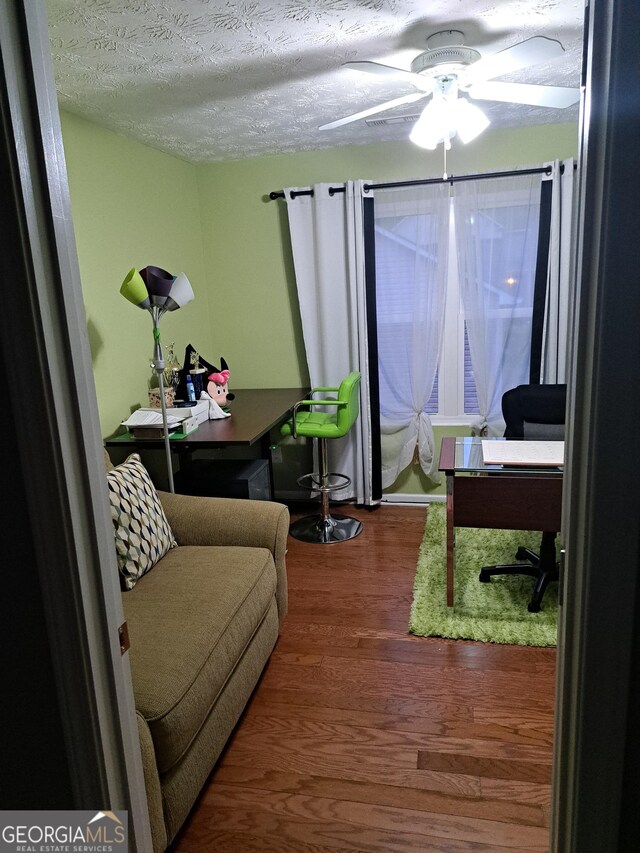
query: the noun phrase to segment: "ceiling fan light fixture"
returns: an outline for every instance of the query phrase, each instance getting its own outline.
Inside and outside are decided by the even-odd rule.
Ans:
[[[427,105],[412,130],[409,138],[414,144],[427,149],[434,150],[440,142],[444,142],[447,147],[450,140],[458,135],[463,143],[467,143],[473,140],[489,126],[490,122],[484,113],[476,106],[463,98],[451,97],[434,94],[433,98]]]
[[[433,99],[428,103],[412,130],[409,137],[412,142],[420,147],[434,150],[441,141],[446,143],[456,135],[455,110],[455,102],[441,96],[434,95]]]
[[[481,134],[490,125],[490,121],[480,108],[463,98],[458,98],[453,105],[455,116],[455,124],[457,132],[462,142],[465,144],[471,141]]]
[[[457,30],[447,30],[432,35],[428,40],[428,48],[411,62],[411,70],[366,60],[355,60],[345,63],[346,67],[384,78],[404,81],[419,91],[385,102],[322,126],[321,130],[339,127],[401,105],[432,96],[432,100],[419,118],[410,136],[411,141],[422,147],[433,149],[442,141],[448,149],[452,137],[459,135],[464,143],[470,142],[486,129],[490,122],[486,115],[471,103],[458,97],[463,93],[475,99],[562,109],[578,103],[580,90],[559,86],[498,81],[493,79],[509,72],[525,68],[561,57],[565,52],[561,42],[545,36],[534,36],[492,55],[481,57],[478,51],[463,44],[464,34]]]

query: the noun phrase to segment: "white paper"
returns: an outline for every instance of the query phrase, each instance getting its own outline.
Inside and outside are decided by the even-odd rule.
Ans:
[[[520,466],[545,466],[557,467],[564,465],[564,441],[500,441],[482,440],[483,459],[485,464],[494,464]]]
[[[139,409],[132,413],[128,419],[121,423],[128,427],[154,427],[163,428],[163,421],[161,411],[152,411],[148,409]],[[167,423],[169,428],[174,428],[180,425],[180,420],[171,416],[167,416]]]
[[[176,407],[167,407],[167,414],[182,420],[188,417],[196,417],[201,414],[208,414],[208,406],[205,400],[200,400],[202,401],[194,402],[190,406]]]

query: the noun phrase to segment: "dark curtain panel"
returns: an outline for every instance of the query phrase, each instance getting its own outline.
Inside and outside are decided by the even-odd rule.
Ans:
[[[380,423],[380,412],[377,323],[376,300],[375,239],[374,226],[374,198],[366,198],[364,202],[363,222],[364,226],[366,300],[370,398],[372,473],[372,499],[378,501],[382,498]]]
[[[532,318],[531,352],[530,359],[530,384],[540,384],[547,286],[551,220],[552,180],[543,180],[541,186],[541,196],[538,245]]]

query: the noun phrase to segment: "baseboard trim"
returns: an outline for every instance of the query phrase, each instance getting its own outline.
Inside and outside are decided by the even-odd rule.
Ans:
[[[446,495],[438,494],[412,494],[394,493],[392,494],[384,494],[382,498],[382,503],[388,503],[398,505],[425,505],[431,503],[444,503],[446,500]]]
[[[380,504],[386,503],[398,505],[426,505],[430,503],[444,503],[446,500],[446,495],[440,494],[414,494],[394,493],[390,494],[383,494]],[[309,492],[305,490],[275,490],[274,497],[275,501],[305,502],[309,503],[310,507],[318,504],[318,501],[309,497]],[[348,503],[352,501],[346,501],[343,503]]]

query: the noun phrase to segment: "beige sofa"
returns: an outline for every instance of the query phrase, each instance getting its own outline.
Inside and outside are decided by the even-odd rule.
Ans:
[[[272,502],[184,496],[159,492],[161,501],[178,544],[129,590],[122,595],[131,644],[130,660],[154,851],[163,851],[176,836],[239,718],[274,647],[287,606],[285,551],[289,519],[287,507]]]

